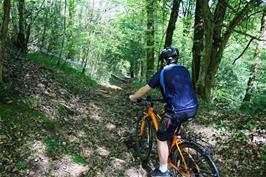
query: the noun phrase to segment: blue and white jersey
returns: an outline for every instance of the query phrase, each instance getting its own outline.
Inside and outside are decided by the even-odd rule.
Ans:
[[[198,102],[194,90],[193,90],[189,72],[184,66],[175,64],[169,64],[171,65],[166,65],[163,69],[155,73],[152,77],[148,83],[148,85],[152,88],[160,87],[161,92],[166,102],[166,108],[165,106],[166,111],[176,112],[188,109],[197,107],[198,106]]]

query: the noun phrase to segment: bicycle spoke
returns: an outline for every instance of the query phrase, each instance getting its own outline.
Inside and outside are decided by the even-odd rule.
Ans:
[[[177,150],[172,154],[176,157],[173,162],[179,170],[179,173],[175,170],[173,170],[172,174],[177,177],[178,177],[180,171],[181,175],[185,176],[189,175],[191,177],[205,177],[214,176],[219,177],[219,172],[218,172],[216,167],[212,161],[209,156],[204,154],[204,150],[200,149],[196,144],[192,143],[184,143],[179,146],[181,150],[182,156],[180,154]],[[180,157],[184,156],[184,160]]]
[[[145,119],[143,122],[142,118],[139,118],[137,124],[137,131],[138,133],[136,139],[136,148],[139,156],[143,161],[147,161],[150,155],[151,149],[152,151],[153,135],[153,131],[152,127],[150,123],[151,120],[149,119]]]

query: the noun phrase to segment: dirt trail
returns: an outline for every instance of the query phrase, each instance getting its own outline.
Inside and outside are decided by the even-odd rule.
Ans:
[[[135,129],[134,123],[137,114],[140,108],[128,101],[128,94],[133,91],[126,85],[121,84],[117,85],[98,85],[94,88],[86,85],[81,81],[60,71],[55,71],[45,66],[39,65],[29,61],[22,62],[22,69],[17,71],[14,68],[14,76],[15,89],[19,96],[19,98],[23,98],[22,102],[30,102],[33,110],[37,110],[43,112],[57,126],[51,126],[35,125],[38,127],[30,132],[32,133],[25,135],[28,137],[21,147],[12,147],[15,149],[26,149],[27,153],[20,156],[20,159],[12,159],[14,165],[19,160],[25,162],[25,167],[19,169],[13,165],[10,169],[5,172],[0,172],[0,176],[19,176],[46,177],[52,176],[59,177],[64,177],[68,176],[73,177],[83,176],[90,177],[143,177],[147,176],[147,172],[142,167],[139,160],[134,156],[134,150],[129,142],[130,132]],[[193,123],[190,128],[197,130],[210,144],[216,145],[216,137],[222,134],[213,126],[204,126]],[[154,162],[158,160],[155,156]],[[19,152],[19,150],[14,150],[14,152]],[[157,164],[153,163],[153,167]]]
[[[23,69],[15,75],[20,76],[15,79],[16,84],[15,89],[24,100],[34,102],[32,109],[41,111],[47,116],[56,124],[56,128],[42,127],[38,130],[34,131],[30,137],[36,137],[23,144],[29,151],[22,161],[26,162],[26,168],[18,170],[14,169],[12,173],[3,173],[4,176],[51,176],[62,177],[69,176],[73,177],[77,176],[102,177],[126,176],[139,177],[146,176],[146,172],[141,167],[139,162],[135,158],[128,142],[130,132],[134,119],[137,114],[136,107],[128,101],[128,89],[126,85],[115,86],[109,85],[99,85],[94,88],[86,86],[83,82],[71,77],[63,72],[53,70],[45,66],[40,65],[27,61],[22,64]],[[48,154],[49,147],[54,148],[63,149],[61,154]],[[80,157],[83,163],[77,163],[75,157]],[[47,134],[48,138],[41,137],[40,132]],[[69,153],[68,154],[68,149],[72,149]],[[12,159],[16,162],[18,160]]]

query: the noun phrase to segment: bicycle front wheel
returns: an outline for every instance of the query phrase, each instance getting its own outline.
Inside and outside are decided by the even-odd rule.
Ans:
[[[177,177],[185,176],[192,177],[220,177],[218,169],[212,159],[207,150],[193,142],[185,142],[179,145],[179,150],[176,146],[171,152],[170,161],[176,166],[178,170],[172,169],[172,176]]]
[[[143,119],[143,117],[139,117],[137,121],[136,130],[136,148],[138,155],[142,161],[148,161],[152,148],[153,145],[154,131],[151,119],[149,118]]]

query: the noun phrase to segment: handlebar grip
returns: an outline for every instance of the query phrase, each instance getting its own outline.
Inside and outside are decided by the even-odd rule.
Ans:
[[[142,98],[138,98],[137,101],[137,103],[140,103],[144,100]]]

